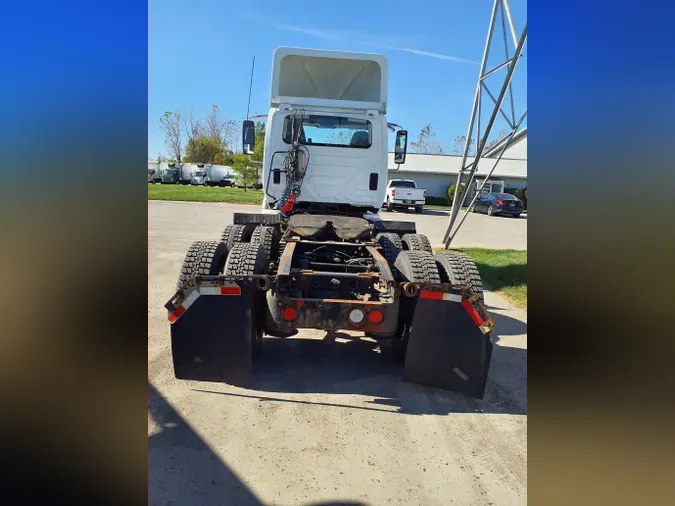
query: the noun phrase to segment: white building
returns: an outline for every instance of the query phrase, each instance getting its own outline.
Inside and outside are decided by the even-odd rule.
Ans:
[[[397,166],[394,162],[394,153],[389,153],[388,165],[389,169],[389,178],[413,179],[419,187],[426,189],[428,197],[446,197],[446,191],[449,185],[456,182],[457,175],[461,165],[462,157],[455,155],[432,155],[408,153],[404,164]],[[505,152],[489,180],[503,182],[505,188],[511,188],[522,189],[527,187],[527,128],[516,135],[513,143]],[[500,143],[486,152],[479,164],[475,177],[481,181],[489,172],[495,163],[501,147]],[[467,158],[467,165],[473,162],[473,158]],[[467,198],[473,197],[471,192]]]

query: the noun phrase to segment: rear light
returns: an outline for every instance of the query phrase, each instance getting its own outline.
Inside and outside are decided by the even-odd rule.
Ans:
[[[368,313],[368,319],[370,323],[374,324],[378,324],[382,322],[383,320],[383,314],[381,311],[377,310],[373,310]]]
[[[282,316],[284,320],[289,321],[294,321],[297,317],[297,311],[295,308],[288,306],[289,307],[285,307],[282,311]]]
[[[503,204],[503,200],[496,200],[496,204],[498,205],[502,205]]]
[[[364,321],[365,316],[364,312],[360,309],[352,309],[349,314],[348,317],[351,323],[355,324],[359,324]]]
[[[426,198],[427,194],[426,190],[425,189],[423,193],[425,198]]]

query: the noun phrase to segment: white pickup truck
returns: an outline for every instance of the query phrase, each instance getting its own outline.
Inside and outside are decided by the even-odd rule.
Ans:
[[[390,180],[386,189],[385,202],[382,204],[386,207],[387,211],[391,211],[395,208],[405,208],[414,207],[416,213],[421,213],[426,199],[426,190],[417,187],[414,180],[397,179]]]

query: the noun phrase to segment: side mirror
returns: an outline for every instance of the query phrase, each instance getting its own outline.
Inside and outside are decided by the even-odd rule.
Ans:
[[[407,150],[407,131],[403,130],[399,130],[396,135],[395,150],[394,159],[394,163],[399,165],[405,163],[406,154]]]
[[[249,120],[245,120],[243,123],[243,149],[244,153],[249,154],[253,154],[255,145],[255,126],[253,121]]]

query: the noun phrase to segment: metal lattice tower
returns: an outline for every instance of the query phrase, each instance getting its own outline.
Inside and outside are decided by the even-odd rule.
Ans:
[[[527,114],[527,108],[516,121],[512,84],[512,78],[527,39],[527,22],[517,38],[508,0],[495,0],[493,6],[487,37],[484,50],[462,157],[461,167],[458,174],[450,219],[443,241],[446,250],[464,221],[483,187],[491,176],[505,151],[511,145],[514,138]],[[497,144],[498,155],[491,169],[482,182],[460,221],[455,226],[461,205],[465,200],[470,188],[481,157],[485,154],[487,143],[498,115],[505,119],[510,129],[508,135]],[[487,64],[490,53],[493,48],[493,39],[498,17],[500,17],[505,60],[488,71]],[[497,98],[489,89],[485,80],[505,69],[506,71]],[[493,108],[483,133],[480,126],[481,110],[484,96],[492,102]],[[474,133],[477,140],[476,151],[472,162],[467,163]],[[503,104],[507,94],[510,102],[509,111],[504,111]],[[513,54],[509,54],[508,38],[510,35],[514,47]],[[460,191],[461,183],[465,183],[464,190]]]

